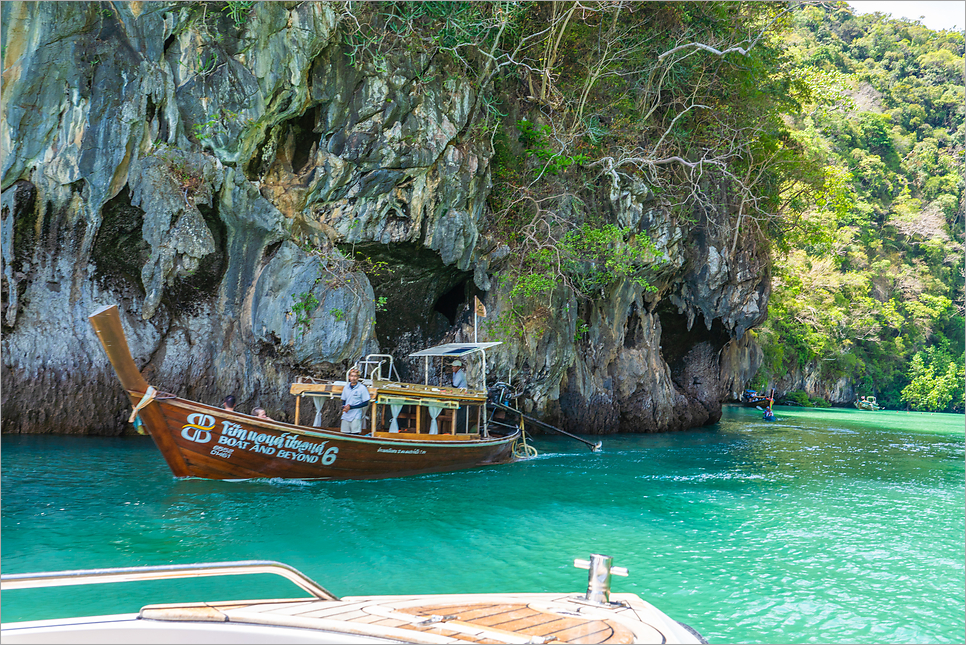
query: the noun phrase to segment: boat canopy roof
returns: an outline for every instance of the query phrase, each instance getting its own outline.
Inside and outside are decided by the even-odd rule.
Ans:
[[[457,357],[484,350],[502,344],[501,342],[485,342],[481,343],[450,343],[436,346],[415,352],[408,356],[412,357]]]

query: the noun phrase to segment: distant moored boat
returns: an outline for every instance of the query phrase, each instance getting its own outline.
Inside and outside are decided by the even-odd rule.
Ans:
[[[857,409],[867,411],[876,411],[884,409],[877,404],[876,398],[873,396],[864,397],[864,396],[858,399],[854,404]]]
[[[741,394],[740,400],[743,405],[747,407],[753,407],[764,406],[768,404],[768,397],[755,391],[746,389]]]

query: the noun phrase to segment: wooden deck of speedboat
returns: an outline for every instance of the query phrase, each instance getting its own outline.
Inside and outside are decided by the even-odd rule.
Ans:
[[[338,601],[308,600],[279,600],[247,602],[202,603],[146,606],[139,614],[142,621],[222,622],[332,631],[366,637],[386,638],[415,643],[582,643],[591,644],[658,643],[675,641],[674,630],[656,609],[633,594],[613,594],[611,607],[594,606],[575,594],[486,594],[482,595],[396,596],[345,597]]]
[[[311,598],[156,604],[144,606],[139,613],[104,615],[2,624],[2,640],[5,644],[60,643],[291,643],[418,643],[433,644],[492,643],[496,644],[547,643],[619,644],[624,643],[707,643],[696,631],[674,620],[634,594],[609,594],[609,574],[626,575],[627,571],[610,566],[610,557],[594,554],[589,562],[575,559],[575,566],[588,569],[588,594],[546,593],[518,593],[336,597],[291,567],[272,561],[209,563],[9,575],[0,576],[3,591],[90,584],[266,573],[282,576],[311,594]]]

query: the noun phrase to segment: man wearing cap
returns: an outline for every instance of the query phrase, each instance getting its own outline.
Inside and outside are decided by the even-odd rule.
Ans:
[[[352,368],[348,374],[348,385],[344,386],[341,396],[342,403],[341,432],[352,434],[361,434],[363,411],[370,404],[370,394],[367,387],[358,382],[360,373],[358,369]]]
[[[467,388],[467,381],[465,371],[462,362],[458,360],[454,360],[451,364],[453,371],[452,379],[453,387],[465,389]]]

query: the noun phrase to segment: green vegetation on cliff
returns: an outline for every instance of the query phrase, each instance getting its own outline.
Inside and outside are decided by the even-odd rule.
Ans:
[[[754,384],[779,383],[798,390],[806,380],[820,385],[810,396],[835,400],[834,391],[875,394],[886,407],[962,410],[964,353],[963,296],[963,33],[932,31],[917,23],[874,15],[857,16],[844,4],[728,3],[353,3],[344,40],[357,63],[387,67],[391,52],[400,48],[448,60],[452,74],[474,79],[475,100],[461,136],[491,145],[493,182],[484,236],[511,251],[495,272],[513,305],[496,327],[501,333],[522,334],[543,324],[563,298],[589,304],[606,300],[629,279],[644,293],[660,285],[666,250],[635,222],[614,222],[615,194],[630,188],[642,209],[662,208],[687,230],[701,229],[714,236],[726,257],[758,243],[771,248],[774,261],[770,316],[758,335],[766,360]],[[591,321],[583,305],[574,336]]]
[[[786,190],[789,184],[818,181],[801,173],[804,150],[782,116],[797,113],[812,89],[795,71],[795,61],[785,50],[782,36],[791,26],[791,9],[783,3],[549,2],[406,2],[400,3],[351,3],[352,21],[344,20],[344,41],[357,65],[391,66],[391,53],[401,48],[448,62],[453,74],[474,79],[475,101],[462,135],[471,140],[487,140],[493,151],[493,185],[484,235],[513,251],[497,275],[513,298],[516,320],[507,324],[521,331],[538,310],[549,316],[555,298],[573,298],[586,303],[608,298],[610,290],[630,279],[645,292],[659,279],[667,249],[658,249],[637,222],[614,222],[621,192],[631,187],[640,210],[659,209],[671,213],[687,232],[697,226],[711,228],[733,256],[737,247],[781,235],[795,194]]]
[[[760,335],[767,360],[754,384],[758,386],[811,371],[829,386],[843,377],[850,379],[858,394],[875,394],[884,406],[939,411],[963,411],[963,274],[964,33],[933,31],[916,22],[890,19],[879,14],[855,15],[842,2],[837,6],[806,7],[796,13],[788,51],[799,62],[802,78],[813,87],[813,100],[795,120],[796,136],[824,175],[824,186],[803,219],[803,226],[789,231],[777,253],[769,318]]]

